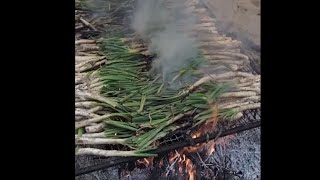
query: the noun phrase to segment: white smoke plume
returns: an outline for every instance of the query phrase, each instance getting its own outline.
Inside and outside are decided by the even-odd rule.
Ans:
[[[149,42],[149,51],[157,56],[156,57],[152,66],[152,72],[161,74],[165,82],[170,81],[176,72],[182,68],[187,67],[191,60],[198,56],[199,52],[195,45],[196,41],[192,38],[188,36],[195,25],[195,17],[190,13],[184,12],[184,0],[175,0],[171,2],[164,0],[140,0],[136,11],[134,15],[132,26],[136,33],[145,40]]]

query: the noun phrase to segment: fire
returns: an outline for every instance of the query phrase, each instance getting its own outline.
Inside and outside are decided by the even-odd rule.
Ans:
[[[209,141],[211,142],[208,142],[206,146],[207,146],[207,156],[209,156],[215,151],[214,146],[215,146],[215,142],[213,141]]]
[[[193,180],[195,179],[195,175],[196,171],[195,167],[190,159],[186,159],[186,164],[185,162],[186,166],[186,174],[187,172],[189,176],[189,180]]]
[[[196,144],[198,145],[186,147],[181,150],[180,153],[183,154],[189,153],[193,153],[198,151],[201,145],[202,144]]]
[[[148,157],[150,158],[145,158],[142,160],[137,160],[138,163],[142,164],[146,167],[150,167],[153,166],[153,161],[154,157]]]
[[[185,163],[186,159],[185,153],[184,155],[183,153],[182,157],[182,159],[180,155],[178,162],[179,172],[181,174],[182,174],[183,168],[183,164]]]
[[[197,134],[202,135],[206,134],[204,133],[210,133],[214,131],[212,130],[215,130],[218,120],[218,110],[217,105],[211,105],[212,113],[211,119],[209,119],[206,123],[201,126],[200,127],[197,133]]]
[[[154,157],[147,157],[149,158],[145,158],[142,160],[138,160],[136,161],[140,164],[142,164],[146,167],[150,167],[154,165],[153,164]],[[158,146],[159,144],[159,142],[157,141],[156,142],[155,141],[153,145],[155,146]]]
[[[195,179],[195,175],[196,171],[195,167],[190,159],[185,156],[187,155],[180,153],[176,151],[175,153],[170,153],[169,156],[169,162],[172,167],[175,163],[178,163],[179,173],[181,174],[183,173],[183,169],[185,170],[185,174],[186,172],[189,176],[189,180],[193,180]],[[168,173],[167,174],[168,176]]]
[[[212,105],[210,105],[210,106],[212,110],[212,114],[211,119],[206,122],[206,123],[201,126],[200,127],[197,132],[192,135],[192,138],[196,138],[204,135],[207,133],[212,133],[215,129],[217,125],[218,119],[218,109],[216,104]],[[198,149],[199,150],[201,151],[205,149],[207,150],[206,154],[209,156],[210,155],[214,152],[214,146],[215,144],[213,140],[212,140],[206,143],[198,145],[199,146]]]
[[[173,152],[169,154],[169,163],[171,164],[175,162],[176,158],[180,156],[177,152],[173,153]]]
[[[193,140],[194,139],[200,137],[201,135],[201,131],[199,131],[197,132],[193,134],[192,135]]]
[[[214,152],[214,146],[215,144],[213,140],[212,140],[207,143],[200,143],[193,146],[186,147],[177,153],[176,154],[182,154],[183,159],[182,157],[181,159],[181,155],[179,155],[179,159],[178,163],[179,167],[179,172],[182,173],[183,168],[183,164],[185,164],[185,168],[186,174],[187,172],[189,176],[189,180],[193,180],[195,179],[196,169],[191,160],[184,155],[187,153],[191,153],[200,152],[206,150],[206,154],[209,156],[210,155]],[[212,111],[212,116],[210,120],[209,120],[199,128],[197,132],[194,133],[190,136],[194,139],[204,135],[207,133],[212,133],[215,129],[217,125],[218,117],[218,112],[217,105],[211,105]],[[177,159],[177,156],[173,157]],[[174,161],[173,159],[172,162]]]
[[[198,131],[192,134],[191,137],[194,139],[204,135],[207,133],[211,133],[216,128],[218,117],[217,119],[218,114],[217,107],[216,105],[212,105],[211,107],[213,111],[212,116],[212,118],[206,122],[206,123],[199,127]],[[207,150],[207,155],[211,155],[214,151],[214,145],[216,144],[212,140],[207,143],[200,143],[193,146],[186,147],[182,149],[183,150],[179,152],[183,154],[188,153],[200,152],[199,151]]]
[[[189,176],[189,180],[193,180],[197,178],[195,177],[196,171],[196,167],[189,158],[185,157],[187,153],[206,152],[206,155],[211,155],[214,151],[215,142],[212,140],[206,143],[199,143],[193,146],[186,147],[179,151],[172,152],[168,154],[169,163],[170,165],[170,169],[171,170],[167,171],[166,176],[168,176],[169,172],[170,171],[175,171],[173,168],[176,162],[178,165],[178,169],[180,174],[183,174],[183,170]],[[215,129],[217,125],[218,117],[217,119],[218,115],[217,105],[211,105],[212,111],[212,117],[205,123],[201,126],[199,128],[196,132],[191,134],[191,137],[194,139],[207,134],[205,133],[212,133]],[[145,165],[145,167],[149,167],[153,165],[153,157],[149,158],[144,158],[143,160],[137,161],[140,163]],[[163,166],[163,160],[160,160],[159,165],[160,167]],[[154,146],[155,145],[159,145],[159,142],[155,142]]]

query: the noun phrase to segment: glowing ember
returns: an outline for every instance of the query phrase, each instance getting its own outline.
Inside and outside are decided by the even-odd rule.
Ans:
[[[193,134],[192,137],[193,139],[197,138],[201,136],[201,132],[199,130],[198,132]]]

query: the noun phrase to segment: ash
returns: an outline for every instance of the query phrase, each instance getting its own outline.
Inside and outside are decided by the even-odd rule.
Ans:
[[[216,141],[215,151],[212,156],[207,159],[205,163],[212,166],[215,171],[216,175],[215,174],[216,179],[237,180],[243,179],[244,180],[257,180],[261,179],[260,172],[261,174],[260,165],[261,156],[260,145],[260,137],[261,133],[260,128],[256,128],[249,131],[245,131],[234,135],[221,138]]]
[[[148,180],[150,179],[151,171],[149,168],[143,169],[135,168],[134,170],[125,174],[120,178],[118,179],[121,180]]]
[[[118,167],[112,167],[107,169],[106,169],[79,176],[75,177],[75,180],[115,180],[119,179]],[[106,161],[106,159],[94,157],[92,156],[77,156],[75,160],[75,167],[76,169],[89,166],[95,165]]]

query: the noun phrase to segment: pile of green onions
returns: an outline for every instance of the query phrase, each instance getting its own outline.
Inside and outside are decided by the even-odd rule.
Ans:
[[[193,125],[195,126],[211,118],[212,111],[209,105],[217,101],[219,95],[227,90],[229,86],[210,83],[206,83],[192,92],[186,90],[187,85],[177,90],[170,89],[167,83],[162,82],[161,75],[151,77],[148,73],[147,63],[145,57],[126,46],[122,41],[120,37],[105,38],[101,43],[101,48],[105,55],[108,59],[105,65],[99,70],[100,80],[103,85],[100,94],[110,100],[104,104],[112,114],[105,120],[106,126],[104,131],[105,137],[109,139],[126,139],[122,144],[128,146],[132,149],[141,150],[152,148],[155,141],[184,126],[179,120],[188,115],[192,115]],[[193,74],[202,58],[196,58],[190,65],[188,69],[183,69],[176,74],[171,82],[177,81],[186,74]],[[231,110],[226,110],[218,114],[222,117],[227,118],[231,117],[236,113]],[[194,74],[195,78],[198,75]]]

